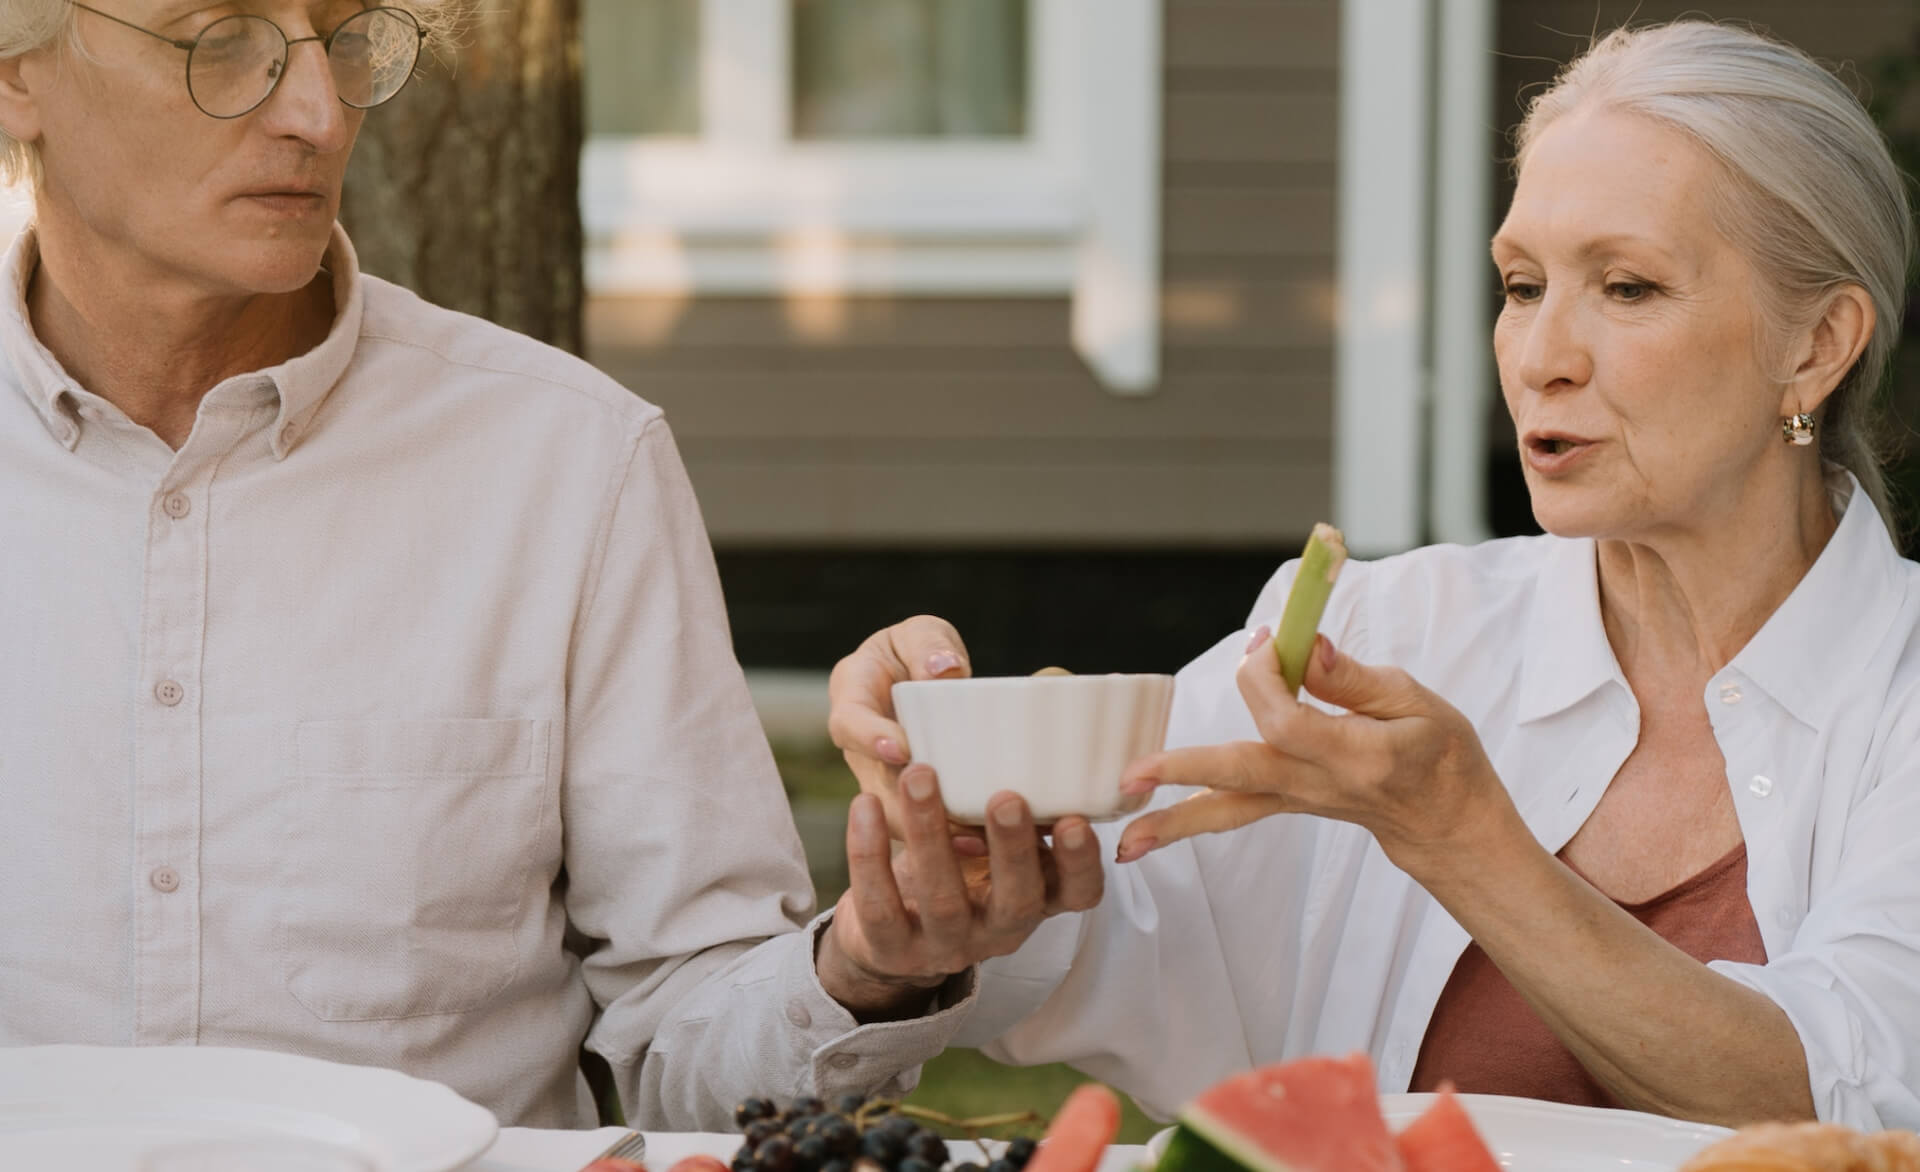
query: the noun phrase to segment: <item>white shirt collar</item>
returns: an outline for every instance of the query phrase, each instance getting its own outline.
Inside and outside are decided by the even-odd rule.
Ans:
[[[231,378],[269,386],[278,394],[279,408],[271,441],[275,456],[283,459],[326,397],[351,364],[357,345],[365,305],[356,254],[343,229],[336,223],[322,266],[332,276],[336,318],[326,338],[310,351],[275,366]],[[78,443],[81,423],[72,402],[86,392],[34,334],[25,300],[27,285],[39,262],[37,231],[31,224],[17,236],[0,261],[0,343],[17,382],[56,439],[70,450]]]
[[[1829,681],[1844,678],[1885,639],[1904,602],[1907,586],[1901,558],[1882,519],[1851,473],[1835,467],[1828,476],[1840,525],[1805,576],[1726,669],[1739,673],[1809,727],[1825,728],[1840,693]],[[1610,681],[1627,686],[1606,636],[1599,608],[1595,541],[1589,539],[1555,541],[1542,566],[1528,623],[1518,716],[1523,723],[1565,711]]]

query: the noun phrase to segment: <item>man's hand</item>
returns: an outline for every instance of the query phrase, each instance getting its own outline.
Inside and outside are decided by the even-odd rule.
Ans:
[[[1044,845],[1023,799],[1009,791],[996,794],[988,803],[985,858],[964,858],[956,852],[933,769],[920,763],[901,772],[897,808],[906,846],[895,857],[881,800],[870,791],[855,798],[850,811],[847,841],[851,887],[841,898],[817,952],[816,967],[824,989],[862,1020],[896,1019],[923,1013],[933,989],[980,961],[1015,951],[1047,916],[1094,906],[1102,895],[1104,878],[1098,842],[1085,818],[1064,818],[1053,826],[1053,846]]]

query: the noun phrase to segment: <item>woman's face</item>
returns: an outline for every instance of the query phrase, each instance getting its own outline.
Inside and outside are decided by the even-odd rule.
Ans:
[[[1503,393],[1514,420],[1536,519],[1549,533],[1639,540],[1725,522],[1753,503],[1764,478],[1786,470],[1780,425],[1786,388],[1763,369],[1753,269],[1717,229],[1710,211],[1718,165],[1686,136],[1640,116],[1590,109],[1563,116],[1536,139],[1524,163],[1511,209],[1493,241],[1493,255],[1506,297],[1493,334]]]

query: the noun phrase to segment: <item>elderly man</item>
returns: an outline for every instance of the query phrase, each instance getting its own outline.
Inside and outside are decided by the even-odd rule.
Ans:
[[[334,213],[362,112],[394,96],[447,13],[428,3],[372,9],[359,0],[7,0],[0,4],[0,128],[10,172],[35,184],[37,217],[0,264],[0,788],[0,1043],[215,1044],[270,1048],[401,1069],[445,1082],[515,1124],[572,1125],[587,1112],[575,1060],[581,1040],[609,1060],[630,1119],[657,1127],[717,1127],[744,1094],[898,1090],[965,1013],[973,960],[1013,949],[1048,912],[1098,899],[1099,868],[1090,834],[1049,855],[1017,800],[998,806],[989,885],[956,870],[934,797],[923,793],[896,884],[885,827],[869,806],[850,828],[856,890],[803,932],[811,901],[797,839],[732,651],[697,510],[661,414],[579,361],[362,275]]]

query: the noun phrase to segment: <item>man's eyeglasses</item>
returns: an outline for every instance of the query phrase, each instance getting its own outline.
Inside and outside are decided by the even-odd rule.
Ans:
[[[359,12],[325,35],[289,39],[277,24],[261,16],[237,15],[216,19],[191,40],[166,36],[75,0],[67,0],[73,6],[153,37],[187,53],[187,83],[191,99],[200,110],[214,118],[233,119],[253,111],[271,96],[285,72],[291,47],[311,41],[322,44],[339,97],[348,106],[365,110],[394,98],[411,77],[426,35],[412,14],[400,8],[378,7]]]

